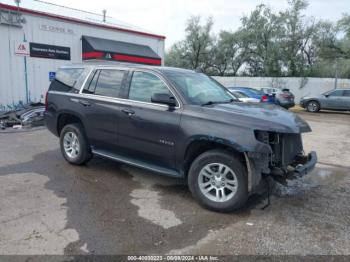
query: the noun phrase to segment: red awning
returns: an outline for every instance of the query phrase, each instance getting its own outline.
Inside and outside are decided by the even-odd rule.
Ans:
[[[97,59],[110,60],[125,62],[137,63],[153,65],[161,65],[161,59],[149,46],[111,40],[92,37],[86,36],[82,36],[82,48],[83,52],[82,55],[83,60]]]

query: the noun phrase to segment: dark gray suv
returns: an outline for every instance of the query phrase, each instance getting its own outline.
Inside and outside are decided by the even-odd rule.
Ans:
[[[346,111],[350,111],[350,89],[336,89],[327,92],[318,96],[308,96],[301,98],[300,105],[308,111],[311,112],[317,112],[323,109],[330,110]]]
[[[316,165],[316,152],[304,155],[301,133],[312,131],[308,124],[296,115],[277,106],[241,103],[234,98],[227,89],[206,75],[193,71],[174,68],[119,64],[85,64],[63,67],[58,72],[47,93],[45,117],[47,128],[60,138],[61,153],[69,163],[79,165],[86,163],[93,155],[97,155],[162,174],[183,179],[187,182],[193,195],[203,206],[216,211],[226,212],[241,207],[259,184],[264,176],[275,176],[284,179],[307,174]]]

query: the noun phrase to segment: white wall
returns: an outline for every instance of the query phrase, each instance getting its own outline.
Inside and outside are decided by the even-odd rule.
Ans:
[[[24,61],[24,57],[14,55],[14,47],[17,42],[23,41],[24,37],[30,42],[70,47],[71,51],[71,61],[41,58],[27,57],[27,65],[28,87],[31,101],[43,101],[45,92],[50,84],[48,74],[51,71],[56,71],[59,66],[71,63],[79,63],[83,60],[81,56],[82,52],[81,36],[84,35],[108,39],[135,43],[150,46],[161,58],[164,63],[164,40],[153,37],[113,30],[105,29],[87,25],[64,21],[52,18],[39,16],[28,14],[22,14],[27,22],[20,28],[12,27],[4,25],[0,25],[0,110],[9,109],[9,107],[15,106],[20,101],[26,102],[26,95]],[[40,29],[41,25],[53,26],[73,31],[74,34],[45,31]]]
[[[308,78],[286,77],[277,78],[263,77],[213,77],[222,84],[227,87],[233,86],[240,87],[251,87],[259,89],[263,87],[273,87],[288,88],[295,96],[295,101],[298,103],[301,97],[308,95],[318,95],[333,89],[334,85],[335,79],[331,78]],[[350,79],[338,79],[338,88],[350,88]]]

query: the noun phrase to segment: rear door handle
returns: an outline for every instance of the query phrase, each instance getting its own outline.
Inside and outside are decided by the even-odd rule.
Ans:
[[[121,111],[129,116],[136,114],[135,113],[135,111],[128,109],[122,109]]]
[[[88,107],[86,106],[91,106],[90,102],[87,102],[89,101],[79,99],[79,103],[82,104],[82,105]]]

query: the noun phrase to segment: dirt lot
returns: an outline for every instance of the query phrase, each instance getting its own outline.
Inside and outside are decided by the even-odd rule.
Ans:
[[[1,155],[0,162],[0,254],[204,254],[350,254],[350,113],[321,113],[317,114],[299,113],[312,126],[314,132],[304,136],[305,151],[317,150],[319,158],[319,163],[313,173],[301,180],[294,181],[287,187],[276,187],[269,207],[261,211],[266,200],[263,195],[256,195],[251,197],[245,210],[230,214],[219,214],[205,210],[197,205],[186,187],[176,180],[163,177],[100,158],[94,158],[87,166],[79,167],[69,165],[63,160],[58,147],[58,139],[45,130],[13,134],[0,134]]]

